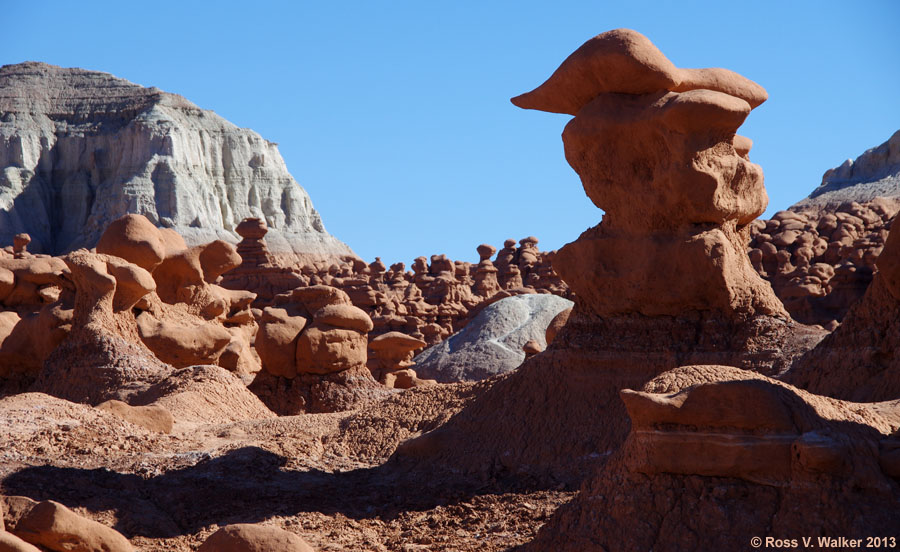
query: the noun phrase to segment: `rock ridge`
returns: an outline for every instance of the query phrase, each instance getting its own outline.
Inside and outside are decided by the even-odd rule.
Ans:
[[[75,68],[63,68],[34,61],[0,67],[0,241],[11,242],[14,234],[29,233],[34,252],[57,254],[94,245],[110,222],[128,213],[145,215],[155,226],[176,229],[191,246],[220,239],[237,244],[236,226],[246,217],[263,218],[269,228],[268,245],[273,252],[300,255],[354,255],[348,246],[328,234],[309,197],[289,173],[276,145],[249,129],[239,128],[211,111],[202,109],[183,97],[154,88],[147,88],[105,73]]]

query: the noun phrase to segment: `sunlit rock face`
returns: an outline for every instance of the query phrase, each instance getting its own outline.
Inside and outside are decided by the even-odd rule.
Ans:
[[[176,229],[190,245],[221,239],[234,243],[240,240],[234,230],[243,218],[260,217],[269,227],[267,242],[272,252],[329,255],[353,254],[346,245],[329,235],[306,193],[289,174],[276,145],[248,129],[239,128],[211,111],[203,110],[182,97],[153,88],[146,88],[104,73],[28,62],[0,67],[0,241],[10,244],[15,233],[27,232],[32,238],[31,250],[56,254],[95,244],[108,224],[126,213],[143,214],[156,226]]]

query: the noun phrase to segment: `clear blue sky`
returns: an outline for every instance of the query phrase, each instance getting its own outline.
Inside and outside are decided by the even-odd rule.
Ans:
[[[0,49],[0,65],[32,60],[109,72],[132,81],[179,94],[278,144],[290,171],[311,196],[329,231],[369,261],[377,255],[388,263],[441,252],[462,260],[477,260],[476,245],[485,242],[500,246],[505,238],[539,237],[541,249],[556,249],[598,222],[601,214],[584,195],[579,179],[564,160],[560,134],[569,117],[517,109],[508,99],[540,84],[573,49],[595,34],[618,27],[633,28],[645,34],[680,67],[722,66],[739,72],[765,86],[771,99],[753,112],[741,132],[756,142],[750,158],[763,166],[770,197],[770,214],[806,196],[819,182],[824,171],[885,141],[900,125],[900,1],[659,2],[433,1],[285,2],[170,2],[0,0],[4,21]]]

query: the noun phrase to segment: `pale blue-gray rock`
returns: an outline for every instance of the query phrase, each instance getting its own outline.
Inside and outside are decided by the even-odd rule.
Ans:
[[[848,159],[841,165],[825,172],[821,184],[806,198],[795,206],[814,206],[837,205],[848,201],[865,202],[881,197],[896,199],[900,200],[900,131],[896,131],[885,143],[866,151],[854,160]]]
[[[30,251],[58,254],[81,247],[93,247],[108,224],[126,213],[142,214],[157,226],[176,229],[192,245],[220,239],[235,243],[240,239],[233,230],[246,217],[262,217],[270,228],[266,238],[270,252],[283,253],[337,255],[353,254],[347,246],[327,233],[308,195],[290,175],[276,145],[251,130],[235,126],[213,112],[201,109],[181,96],[140,86],[105,73],[30,62],[0,67],[0,245],[10,245],[15,234],[26,231],[31,237]]]
[[[505,298],[488,306],[462,329],[443,341],[428,348],[414,358],[416,364],[413,368],[420,378],[436,380],[440,382],[476,381],[513,370],[519,366],[526,357],[522,347],[530,340],[536,340],[542,349],[546,347],[545,332],[552,319],[560,312],[573,306],[573,302],[555,295],[545,294],[530,294]]]

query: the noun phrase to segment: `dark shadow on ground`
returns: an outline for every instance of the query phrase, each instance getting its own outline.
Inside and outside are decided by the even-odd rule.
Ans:
[[[40,466],[23,469],[2,480],[3,494],[22,495],[38,500],[52,499],[72,507],[81,506],[93,511],[114,510],[120,519],[115,528],[127,537],[165,538],[194,533],[211,524],[252,523],[274,516],[320,511],[325,515],[341,514],[353,519],[378,518],[389,521],[404,512],[429,510],[437,506],[458,503],[476,495],[509,492],[526,492],[543,488],[535,482],[513,477],[478,479],[456,473],[440,472],[427,466],[391,461],[377,467],[337,473],[285,470],[286,458],[257,447],[244,447],[189,467],[146,478],[135,474],[115,472],[107,469],[84,469]]]

